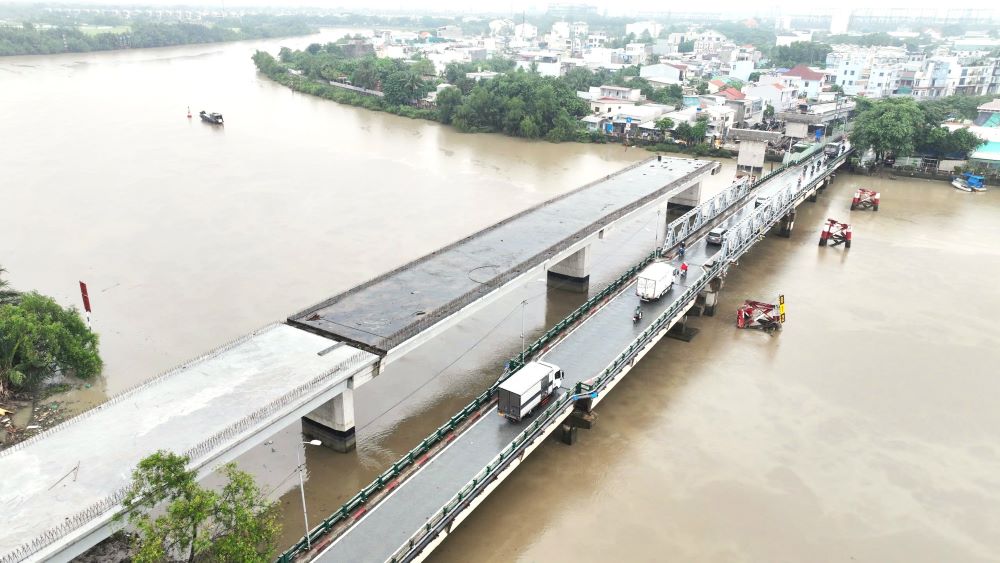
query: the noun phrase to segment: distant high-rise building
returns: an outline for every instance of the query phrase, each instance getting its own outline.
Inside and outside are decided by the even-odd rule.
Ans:
[[[850,11],[845,9],[839,9],[833,12],[830,27],[830,33],[835,35],[840,34],[846,34],[849,28],[849,26],[851,15]]]

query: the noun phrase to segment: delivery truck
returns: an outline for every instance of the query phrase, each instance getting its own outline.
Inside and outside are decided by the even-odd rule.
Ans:
[[[648,266],[638,274],[636,289],[636,293],[642,301],[650,301],[657,300],[671,288],[673,282],[674,268],[672,265],[666,262],[654,262]]]
[[[564,373],[557,365],[537,361],[528,363],[502,383],[498,389],[498,413],[513,422],[517,422],[530,415],[535,408],[547,402],[562,384]]]

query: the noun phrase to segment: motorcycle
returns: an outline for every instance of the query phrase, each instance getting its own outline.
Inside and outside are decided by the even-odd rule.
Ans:
[[[633,323],[638,323],[642,318],[642,312],[640,308],[637,308],[634,313],[633,316]]]

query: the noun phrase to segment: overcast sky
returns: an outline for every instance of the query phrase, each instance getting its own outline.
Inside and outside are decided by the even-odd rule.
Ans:
[[[850,0],[818,1],[813,4],[801,1],[793,2],[730,0],[714,0],[710,2],[681,2],[669,0],[570,0],[563,2],[512,0],[497,0],[480,2],[463,0],[231,0],[61,0],[77,4],[181,5],[204,7],[273,6],[290,8],[299,6],[352,10],[400,10],[412,13],[426,9],[437,12],[468,12],[478,10],[512,13],[524,11],[544,11],[549,4],[572,3],[596,6],[600,12],[620,16],[639,12],[702,11],[725,12],[734,10],[744,13],[749,11],[761,14],[772,14],[779,11],[791,14],[816,13],[829,13],[834,9],[877,10],[899,9],[909,14],[922,12],[926,14],[952,12],[973,9],[989,9],[995,16],[1000,16],[1000,0]],[[38,0],[19,0],[25,2],[34,2]]]

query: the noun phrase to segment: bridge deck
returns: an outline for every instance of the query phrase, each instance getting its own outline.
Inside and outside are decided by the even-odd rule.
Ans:
[[[334,344],[329,340],[286,325],[273,325],[123,394],[27,442],[0,452],[0,502],[4,522],[0,529],[0,560],[42,533],[66,525],[74,516],[105,500],[127,484],[132,469],[141,458],[159,449],[192,453],[194,468],[213,458],[247,433],[254,433],[269,422],[269,416],[292,408],[329,388],[367,363],[372,364],[378,357],[343,345],[319,356]],[[85,519],[77,524],[84,525],[113,510],[118,502],[110,502]],[[73,532],[63,527],[61,533]]]
[[[289,322],[296,326],[383,354],[410,335],[416,326],[425,327],[469,304],[528,269],[544,262],[585,236],[655,199],[681,191],[683,182],[710,172],[717,165],[709,161],[665,157],[661,163],[651,159],[540,205],[290,317]]]
[[[450,445],[394,491],[318,557],[323,562],[384,562],[421,526],[446,503],[522,431],[540,413],[536,414],[516,425],[499,416],[485,416],[457,437]],[[570,388],[577,382],[590,379],[600,374],[644,329],[685,292],[686,286],[679,282],[657,302],[642,304],[644,315],[642,321],[634,324],[630,318],[639,301],[633,282],[544,355],[544,360],[563,367],[566,377],[563,387]],[[689,244],[686,259],[691,268],[689,278],[697,277],[700,266],[707,263],[722,249],[718,246],[708,245],[703,238]],[[732,225],[754,209],[751,201],[718,224]]]

